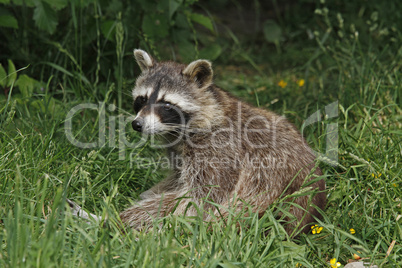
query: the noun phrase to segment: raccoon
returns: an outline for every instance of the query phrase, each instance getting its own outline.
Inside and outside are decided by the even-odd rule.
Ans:
[[[285,229],[290,233],[298,226],[307,232],[310,222],[314,221],[313,216],[321,217],[312,204],[323,210],[326,204],[325,180],[317,178],[323,174],[315,163],[314,155],[298,130],[285,118],[270,111],[254,107],[240,100],[213,84],[213,72],[211,62],[204,60],[196,60],[187,65],[171,62],[158,62],[143,50],[136,49],[133,54],[142,72],[137,79],[135,87],[132,92],[136,116],[132,123],[133,129],[146,135],[158,136],[167,149],[168,154],[173,163],[171,175],[141,195],[137,203],[120,214],[121,221],[132,228],[139,229],[149,226],[153,219],[170,213],[192,216],[198,213],[189,203],[203,206],[205,211],[204,220],[212,220],[212,215],[227,216],[228,212],[221,209],[217,211],[216,207],[202,200],[211,200],[222,208],[235,207],[238,211],[249,205],[261,217],[271,204],[280,197],[299,191],[304,183],[310,182],[309,186],[316,190],[314,196],[305,195],[296,198],[290,212],[296,220],[286,225]]]

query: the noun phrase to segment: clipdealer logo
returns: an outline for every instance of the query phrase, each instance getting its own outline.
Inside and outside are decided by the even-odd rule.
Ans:
[[[143,134],[140,139],[134,142],[130,142],[127,136],[126,129],[129,125],[131,129],[131,123],[135,117],[134,115],[106,115],[106,106],[109,112],[116,112],[116,106],[112,104],[107,105],[102,101],[97,104],[91,103],[87,103],[76,105],[67,113],[65,123],[65,134],[70,143],[82,149],[88,149],[101,148],[107,146],[110,148],[118,148],[119,152],[119,160],[125,160],[127,148],[134,149],[145,145],[148,140],[151,140],[150,145],[160,148],[165,148],[176,145],[179,140],[175,140],[171,143],[162,145],[156,141],[154,135]],[[85,110],[94,110],[97,112],[98,128],[98,135],[97,140],[90,142],[84,142],[77,139],[80,131],[79,126],[74,132],[73,127],[73,118]],[[333,166],[338,165],[338,122],[333,123],[326,123],[325,136],[326,149],[324,153],[315,151],[312,151],[319,160]],[[316,123],[331,119],[337,118],[339,113],[338,100],[325,106],[325,115],[319,110],[312,114],[306,119],[301,128],[302,135],[306,127]],[[268,129],[244,129],[243,137],[246,142],[250,142],[247,135],[260,131],[269,131],[272,138],[272,142],[276,142],[276,128],[278,123],[279,125],[281,120],[272,122],[267,120],[266,125]],[[231,122],[229,117],[224,120],[229,120],[227,131],[228,135],[228,139],[238,140],[231,136],[231,130],[241,122]],[[264,144],[249,144],[257,148],[261,148]],[[248,120],[262,120],[265,118],[252,118]],[[181,134],[176,139],[182,139],[185,134]],[[202,145],[194,144],[195,150]],[[233,146],[233,143],[228,142],[227,146]],[[244,125],[247,127],[250,122],[247,121]],[[135,161],[135,158],[130,157],[130,161]],[[210,129],[203,129],[203,131],[213,131]],[[238,113],[242,113],[239,108]],[[223,150],[225,145],[223,144]]]

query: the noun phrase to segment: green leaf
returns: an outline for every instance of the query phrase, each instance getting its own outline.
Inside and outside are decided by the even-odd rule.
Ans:
[[[45,108],[46,110],[44,103],[42,99],[37,99],[39,100],[35,100],[30,103],[30,105],[36,109],[37,110],[43,113],[45,113]]]
[[[55,111],[57,106],[58,106],[55,99],[52,97],[49,98],[45,100],[44,98],[43,100],[45,103],[45,109],[46,107],[45,112],[46,110],[48,114],[53,114]]]
[[[0,0],[0,4],[9,4],[10,2],[10,0]]]
[[[212,60],[214,60],[219,57],[222,52],[222,47],[218,44],[213,44],[204,48],[200,51],[200,58]]]
[[[143,30],[149,37],[161,39],[167,36],[169,32],[169,27],[168,20],[166,16],[162,14],[148,14],[150,15],[145,15],[143,20],[142,27]]]
[[[36,0],[13,0],[13,2],[12,0],[13,4],[20,6],[24,6],[22,5],[29,7],[34,7],[35,5],[34,1]]]
[[[237,268],[238,266],[233,264],[228,261],[224,261],[221,263],[219,263],[219,267],[220,266],[224,268]]]
[[[2,65],[1,63],[0,65],[0,86],[5,87],[7,83],[7,74],[5,70]]]
[[[174,24],[177,28],[187,30],[189,31],[190,29],[188,21],[186,16],[182,13],[177,13],[174,19]],[[175,32],[177,31],[173,31],[173,35]],[[185,38],[189,35],[187,34]]]
[[[171,19],[173,15],[177,10],[180,6],[182,4],[183,0],[169,0],[169,18]]]
[[[2,112],[5,107],[5,103],[7,99],[7,98],[5,94],[0,94],[0,107],[4,107],[0,109],[0,113]]]
[[[95,1],[92,0],[70,0],[70,3],[74,3],[75,6],[81,8],[87,7],[89,5]]]
[[[33,108],[39,112],[44,113],[50,114],[54,114],[56,111],[60,111],[60,105],[56,103],[58,102],[52,97],[48,98],[50,99],[44,98],[31,101],[30,104]]]
[[[20,75],[18,79],[15,84],[15,86],[18,86],[21,93],[24,98],[28,98],[32,96],[35,87],[40,87],[39,82],[32,78],[26,75]]]
[[[18,21],[11,15],[1,15],[0,18],[0,27],[6,27],[11,28],[18,29]]]
[[[155,12],[156,6],[154,2],[155,1],[143,0],[137,0],[138,4],[144,12],[145,11],[148,15],[151,12]]]
[[[293,242],[284,241],[280,244],[283,246],[285,254],[283,255],[291,256],[294,258],[300,257],[298,258],[304,258],[306,250],[306,246],[304,245],[297,245],[297,244]]]
[[[279,25],[275,22],[271,20],[266,20],[263,26],[263,30],[264,36],[267,41],[272,43],[279,42],[282,36],[282,31]]]
[[[8,62],[8,81],[7,86],[10,87],[12,86],[17,78],[17,73],[13,62],[9,59]]]
[[[106,20],[101,23],[101,31],[105,38],[109,40],[109,41],[113,41],[115,40],[114,37],[116,34],[116,32],[115,21],[111,20]]]
[[[57,70],[69,76],[73,77],[74,75],[70,72],[68,71],[64,68],[59,65],[55,64],[51,62],[43,62],[43,63],[48,65]]]
[[[41,1],[36,1],[36,6],[34,10],[34,13],[33,18],[35,21],[36,26],[40,29],[46,31],[51,34],[55,32],[58,22],[56,11],[50,7],[48,3]]]
[[[52,7],[56,10],[59,10],[67,6],[69,2],[66,0],[43,0],[46,2]]]
[[[178,46],[179,52],[185,62],[188,62],[194,60],[196,57],[196,51],[193,43],[192,43],[187,40],[183,39],[178,43]]]
[[[213,26],[212,22],[209,17],[203,16],[205,15],[195,13],[191,13],[189,16],[191,20],[197,23],[202,25],[213,32],[214,32]]]

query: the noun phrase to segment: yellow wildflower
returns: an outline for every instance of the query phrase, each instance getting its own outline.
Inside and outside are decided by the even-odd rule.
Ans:
[[[341,263],[336,261],[336,258],[334,258],[330,260],[330,262],[331,268],[336,268],[341,266]]]
[[[351,230],[349,230],[351,234],[355,234],[356,233],[355,229],[351,228],[349,229]]]
[[[300,79],[300,81],[299,79],[297,83],[299,87],[303,87],[305,83],[305,80],[304,79]]]
[[[354,252],[353,257],[356,261],[357,260],[361,259],[362,257],[355,253]],[[360,254],[362,253],[360,251],[356,251]]]
[[[313,225],[315,226],[311,226],[312,232],[312,234],[319,234],[323,229],[323,227],[319,227],[318,225]]]
[[[277,84],[282,88],[285,88],[287,86],[287,82],[283,81],[285,80],[279,80],[281,81]]]

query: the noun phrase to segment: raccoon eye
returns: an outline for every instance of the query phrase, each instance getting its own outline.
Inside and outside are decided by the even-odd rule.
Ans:
[[[139,98],[138,96],[139,102],[140,103],[142,104],[146,102],[146,98],[144,96],[140,96]]]
[[[168,111],[169,110],[171,110],[173,105],[169,103],[164,103],[163,106],[164,109]]]
[[[147,100],[147,98],[143,96],[140,96],[136,98],[134,102],[134,109],[137,114],[142,108],[145,104]]]

